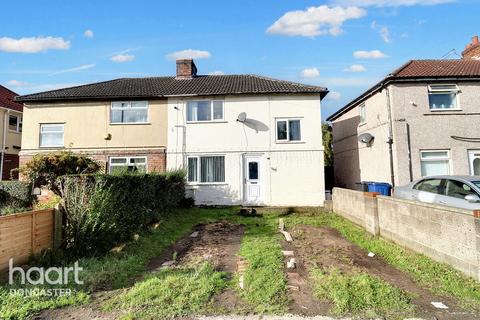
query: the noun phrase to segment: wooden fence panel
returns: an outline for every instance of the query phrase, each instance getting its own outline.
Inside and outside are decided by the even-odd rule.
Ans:
[[[0,273],[8,270],[9,259],[13,258],[14,264],[19,265],[26,263],[31,255],[38,253],[44,249],[53,247],[55,223],[55,209],[40,210],[27,212],[4,216],[0,217]]]

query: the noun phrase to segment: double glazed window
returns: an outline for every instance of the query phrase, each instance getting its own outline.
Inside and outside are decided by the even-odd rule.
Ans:
[[[458,95],[459,89],[457,85],[445,84],[437,84],[428,86],[429,94],[429,102],[430,110],[440,110],[457,109],[459,108],[458,101]]]
[[[112,173],[137,172],[135,173],[145,173],[147,168],[147,157],[111,157],[109,160],[109,172]]]
[[[9,130],[20,133],[21,131],[22,133],[22,117],[14,115],[10,115],[9,118]]]
[[[434,151],[421,151],[421,170],[422,176],[443,175],[450,175],[450,159],[448,150],[436,150]]]
[[[188,182],[211,183],[218,183],[225,182],[225,156],[193,156],[188,158]]]
[[[136,123],[148,123],[148,101],[132,101],[130,102],[112,102],[111,107],[111,111],[110,122],[113,124]]]
[[[202,100],[200,101],[191,101],[187,102],[187,122],[205,122],[224,121],[224,102],[220,100]]]
[[[282,142],[301,141],[301,119],[277,119],[276,124],[276,140]]]
[[[40,124],[40,147],[64,147],[64,124]]]

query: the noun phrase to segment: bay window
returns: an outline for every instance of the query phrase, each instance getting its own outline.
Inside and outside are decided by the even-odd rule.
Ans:
[[[428,86],[429,94],[429,102],[430,110],[440,110],[457,109],[459,108],[458,103],[458,95],[459,89],[457,85],[445,84],[437,84]]]
[[[187,101],[187,122],[207,122],[224,121],[224,102],[220,100],[202,100],[198,101]]]
[[[220,183],[225,182],[225,156],[189,156],[188,159],[187,167],[188,177],[188,182],[197,183]]]
[[[427,151],[421,151],[421,172],[422,176],[446,175],[450,175],[450,156],[448,150],[431,150]]]
[[[148,122],[148,101],[132,101],[130,102],[112,102],[111,106],[111,110],[110,123],[113,124],[144,123]]]

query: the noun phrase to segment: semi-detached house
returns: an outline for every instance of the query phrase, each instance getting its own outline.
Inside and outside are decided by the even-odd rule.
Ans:
[[[169,77],[126,78],[22,96],[17,99],[24,103],[24,125],[22,149],[19,157],[22,164],[35,154],[63,150],[83,153],[103,163],[107,172],[124,169],[152,172],[163,172],[170,169],[186,169],[188,186],[197,204],[224,205],[237,204],[260,205],[324,205],[323,151],[321,125],[321,101],[329,91],[324,88],[252,75],[197,75],[197,68],[191,59],[177,61],[177,75]]]

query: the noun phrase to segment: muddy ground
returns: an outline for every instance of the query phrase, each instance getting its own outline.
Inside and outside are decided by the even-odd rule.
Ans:
[[[225,221],[221,221],[205,225],[203,224],[195,226],[191,231],[173,245],[166,249],[162,255],[151,260],[147,267],[147,271],[154,272],[159,270],[165,262],[175,260],[175,263],[170,267],[194,265],[206,261],[212,263],[216,270],[226,272],[233,276],[237,268],[237,253],[240,247],[244,229],[243,225],[238,225]],[[88,305],[51,310],[46,310],[32,318],[36,320],[64,319],[73,320],[96,319],[101,320],[116,319],[124,313],[120,312],[101,312],[101,303],[123,290],[98,292],[93,294],[91,301]],[[234,290],[227,289],[214,298],[213,310],[218,312],[241,309],[244,305]],[[142,279],[136,279],[138,282]]]
[[[405,273],[396,269],[377,256],[369,257],[368,252],[347,240],[335,229],[324,227],[319,228],[305,225],[299,225],[290,230],[294,239],[293,243],[284,243],[284,249],[294,250],[298,266],[297,272],[300,282],[305,284],[297,291],[291,291],[293,300],[291,305],[292,311],[302,315],[328,314],[329,304],[325,302],[316,305],[312,303],[311,290],[308,284],[308,269],[312,267],[337,268],[345,272],[355,272],[359,270],[380,278],[408,292],[413,293],[415,297],[412,302],[417,306],[418,316],[427,319],[452,320],[470,320],[479,319],[479,316],[465,311],[452,298],[433,294],[429,290],[418,285]],[[450,309],[437,309],[430,303],[434,301],[440,301],[447,305]]]

